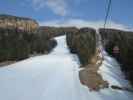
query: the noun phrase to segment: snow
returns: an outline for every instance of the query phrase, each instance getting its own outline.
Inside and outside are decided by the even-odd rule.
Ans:
[[[116,60],[109,56],[108,55],[104,50],[104,55],[105,59],[102,66],[100,68],[99,72],[103,77],[105,79],[111,84],[109,85],[116,85],[122,87],[130,87],[130,85],[128,81],[126,80],[125,79],[125,78],[120,68],[120,64],[118,64]]]
[[[123,100],[132,100],[133,96],[131,93],[124,91],[113,90],[109,88],[110,89],[104,89],[99,92],[90,92],[88,88],[80,83],[78,74],[79,70],[79,62],[77,56],[73,54],[69,53],[69,51],[66,44],[65,36],[60,36],[62,37],[57,37],[56,39],[58,43],[57,47],[49,54],[35,57],[7,66],[0,68],[0,100],[118,100],[116,99]],[[111,84],[115,84],[122,85],[122,84],[127,85],[128,83],[129,82],[125,81],[119,68],[119,66],[115,60],[106,55],[106,59],[103,64],[100,68],[99,73],[101,73],[104,79],[109,81]]]

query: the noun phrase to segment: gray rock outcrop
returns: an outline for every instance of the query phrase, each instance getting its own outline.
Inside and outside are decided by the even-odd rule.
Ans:
[[[38,22],[33,19],[23,17],[19,17],[10,15],[0,15],[0,28],[4,28],[5,29],[9,28],[13,28],[19,31],[34,32],[39,26],[39,24],[37,23]]]

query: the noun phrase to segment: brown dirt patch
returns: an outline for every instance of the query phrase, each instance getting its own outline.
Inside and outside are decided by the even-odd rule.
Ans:
[[[82,70],[80,70],[79,74],[80,82],[84,85],[85,85],[91,90],[97,91],[104,88],[108,88],[108,82],[103,80],[102,76],[98,73],[98,70],[101,64],[102,64],[102,60],[104,60],[97,55],[99,55],[98,51],[96,54],[92,59],[92,63],[85,66],[84,65],[84,69]]]

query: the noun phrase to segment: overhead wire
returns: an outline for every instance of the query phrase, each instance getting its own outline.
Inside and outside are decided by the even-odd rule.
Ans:
[[[104,22],[104,27],[105,29],[106,25],[110,11],[112,2],[112,0],[109,0],[107,6],[106,14]]]
[[[106,24],[108,19],[111,7],[112,1],[113,0],[108,0],[107,7],[105,8],[106,10],[105,18],[103,28],[104,26],[104,30],[106,28]],[[100,41],[99,45],[100,43],[99,48],[100,49],[102,58],[104,59],[103,48],[102,46],[101,48],[102,44],[102,39],[100,33],[98,31],[99,39],[99,43]]]

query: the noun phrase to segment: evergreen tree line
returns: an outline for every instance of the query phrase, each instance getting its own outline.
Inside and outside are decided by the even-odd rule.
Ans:
[[[19,31],[16,29],[4,29],[0,28],[0,62],[5,61],[12,61],[16,60],[14,61],[22,60],[29,57],[30,55],[37,54],[44,54],[49,53],[52,49],[52,48],[56,46],[57,43],[56,42],[54,39],[47,38],[47,35],[42,33],[28,33],[23,31]]]
[[[127,79],[129,79],[133,86],[133,32],[119,30],[113,29],[100,29],[99,31],[102,37],[103,43],[106,51],[112,56],[116,58],[116,60],[118,60],[121,65],[121,68],[122,70],[125,74]],[[119,49],[119,51],[116,55],[113,50],[116,45]]]
[[[67,44],[69,48],[71,53],[75,53],[77,54],[82,65],[84,66],[91,63],[91,60],[94,55],[95,55],[96,49],[96,33],[95,29],[91,28],[82,28],[80,29],[76,32],[71,32],[66,34],[66,36]]]

